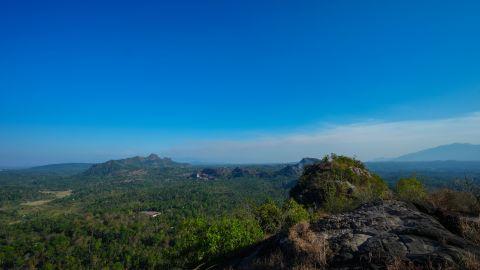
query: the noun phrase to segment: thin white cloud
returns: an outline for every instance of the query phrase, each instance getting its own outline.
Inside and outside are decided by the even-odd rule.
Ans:
[[[214,162],[238,162],[242,163],[257,162],[277,162],[294,161],[306,156],[314,156],[319,157],[332,152],[349,155],[354,155],[363,160],[369,160],[381,157],[393,157],[431,147],[457,142],[480,143],[480,113],[476,112],[468,115],[450,118],[426,120],[387,122],[368,122],[334,126],[322,129],[278,135],[265,135],[243,140],[220,140],[192,142],[187,145],[170,149],[164,153],[178,159],[193,159]]]

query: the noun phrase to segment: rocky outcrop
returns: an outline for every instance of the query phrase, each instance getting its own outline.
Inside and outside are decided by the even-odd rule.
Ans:
[[[314,158],[310,158],[306,157],[308,158],[304,158],[297,163],[295,164],[288,165],[281,169],[276,172],[275,175],[278,175],[290,177],[298,177],[303,173],[303,169],[307,166],[312,165],[320,161],[320,159]]]
[[[381,201],[365,204],[351,212],[329,216],[311,224],[305,223],[297,224],[286,233],[279,234],[265,241],[253,249],[249,254],[231,262],[226,268],[241,269],[415,269],[468,269],[468,265],[472,265],[471,258],[480,258],[480,247],[471,242],[452,233],[431,216],[419,211],[414,207],[403,202],[393,201]]]
[[[290,196],[298,202],[308,207],[321,208],[328,204],[333,204],[339,207],[346,205],[353,205],[368,200],[387,197],[389,193],[386,183],[378,176],[369,172],[361,162],[357,160],[343,156],[332,155],[318,162],[306,167],[303,172],[297,183],[290,191]]]
[[[435,196],[431,196],[428,201],[422,201],[412,202],[419,210],[429,215],[433,216],[446,228],[450,231],[474,242],[480,245],[480,229],[479,204],[476,198],[472,194],[456,191],[445,190],[434,192]],[[442,195],[444,201],[440,203],[437,201],[440,194],[454,195],[447,199],[446,201]]]

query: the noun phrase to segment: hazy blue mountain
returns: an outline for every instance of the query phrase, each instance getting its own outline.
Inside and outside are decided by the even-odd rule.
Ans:
[[[404,155],[390,160],[391,161],[444,161],[448,160],[465,161],[480,161],[480,145],[476,145],[465,143],[453,143],[455,144],[444,145]]]
[[[365,165],[371,170],[376,173],[389,172],[408,172],[413,173],[422,171],[425,172],[457,172],[461,173],[467,172],[480,172],[480,161],[458,161],[449,160],[445,161],[412,161],[396,162],[392,161],[376,162],[366,162]],[[458,176],[463,176],[462,174]]]
[[[84,172],[85,171],[93,165],[90,163],[62,163],[60,164],[51,164],[47,165],[39,166],[17,170],[18,171],[30,173],[41,173],[50,174],[69,175],[73,175]]]
[[[480,183],[480,161],[403,161],[395,162],[389,161],[385,162],[366,162],[365,164],[367,168],[380,176],[393,187],[399,179],[415,176],[420,180],[428,187],[434,189],[434,188],[449,187],[455,186],[457,181],[462,181],[467,179],[476,183]]]

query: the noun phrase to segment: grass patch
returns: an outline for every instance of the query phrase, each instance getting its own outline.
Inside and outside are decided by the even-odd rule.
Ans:
[[[72,194],[72,190],[58,191],[50,191],[46,190],[48,191],[40,191],[40,193],[46,194],[53,195],[54,198],[50,199],[33,201],[22,203],[20,204],[23,206],[40,206],[48,203],[56,199],[60,199],[68,196]]]

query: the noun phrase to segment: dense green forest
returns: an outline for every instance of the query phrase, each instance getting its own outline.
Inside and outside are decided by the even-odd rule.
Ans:
[[[207,180],[195,179],[190,175],[201,168],[180,166],[168,168],[148,168],[145,173],[134,175],[129,174],[101,175],[59,173],[45,170],[0,171],[0,265],[5,269],[35,268],[44,269],[116,268],[123,269],[189,267],[258,241],[264,237],[264,232],[255,217],[255,208],[267,200],[279,204],[283,202],[288,193],[287,183],[292,179],[280,176],[265,178],[255,177],[226,177]],[[141,211],[155,211],[161,214],[155,217],[150,217]],[[263,171],[272,171],[271,167]]]
[[[63,167],[59,165],[37,169],[0,171],[0,266],[4,269],[140,269],[190,268],[213,261],[261,240],[285,226],[312,215],[294,201],[288,199],[289,190],[296,184],[298,176],[284,169],[298,164],[211,167],[207,168],[192,166],[150,156],[146,158],[137,158],[94,165],[73,164]],[[401,170],[390,164],[367,165],[375,168],[392,186],[399,178],[419,172],[419,179],[432,188],[444,185],[454,185],[454,180],[468,178],[475,182],[480,174],[477,170],[468,168],[439,172],[426,169]],[[153,218],[143,211],[153,211],[158,214]]]

